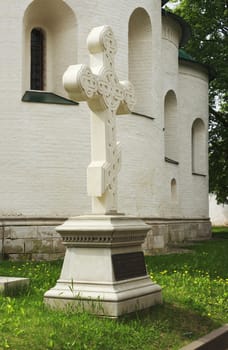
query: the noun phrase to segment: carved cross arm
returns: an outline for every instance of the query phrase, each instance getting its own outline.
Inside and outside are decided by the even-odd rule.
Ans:
[[[68,94],[71,99],[75,101],[87,101],[92,98],[96,94],[98,89],[97,82],[97,77],[92,73],[91,69],[87,66],[82,64],[74,65],[69,66],[63,76],[63,83],[64,87]]]
[[[118,115],[123,114],[130,114],[133,109],[136,102],[135,95],[135,93],[133,85],[128,81],[120,81],[120,84],[123,89],[123,99],[122,99],[118,108],[117,113]]]

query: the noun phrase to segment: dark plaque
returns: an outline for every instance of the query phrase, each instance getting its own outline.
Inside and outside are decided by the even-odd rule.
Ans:
[[[147,274],[146,269],[143,252],[133,252],[135,253],[116,254],[112,255],[112,261],[114,273],[116,281],[133,278],[143,276]]]

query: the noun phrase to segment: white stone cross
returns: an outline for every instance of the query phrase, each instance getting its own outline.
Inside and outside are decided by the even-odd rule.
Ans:
[[[93,29],[88,36],[87,41],[88,49],[90,53],[90,67],[81,64],[70,66],[65,73],[63,77],[63,84],[71,99],[77,101],[87,101],[91,111],[91,162],[87,170],[87,192],[92,198],[92,212],[95,214],[109,214],[117,212],[117,176],[120,169],[121,161],[121,156],[120,143],[116,141],[116,114],[128,114],[132,109],[135,103],[134,90],[132,84],[128,81],[119,81],[114,69],[114,59],[117,49],[116,43],[112,29],[108,26],[101,26]]]

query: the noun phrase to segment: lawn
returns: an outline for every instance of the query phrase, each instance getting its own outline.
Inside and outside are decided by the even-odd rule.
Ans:
[[[27,349],[40,350],[46,350],[50,349],[61,350],[73,349],[78,350],[134,350],[162,350],[177,349],[223,324],[228,322],[228,232],[224,230],[222,237],[220,232],[214,234],[216,238],[210,241],[196,244],[189,247],[190,253],[146,257],[147,269],[152,278],[163,287],[163,305],[154,307],[147,312],[138,313],[130,317],[125,317],[117,321],[91,316],[85,313],[77,314],[70,312],[51,311],[43,305],[43,293],[54,285],[60,273],[62,261],[48,262],[12,262],[6,261],[0,262],[0,275],[29,277],[31,281],[30,287],[24,294],[13,297],[6,297],[0,296],[0,349],[23,350]]]

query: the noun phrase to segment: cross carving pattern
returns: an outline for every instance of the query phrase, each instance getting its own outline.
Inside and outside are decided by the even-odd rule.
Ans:
[[[91,63],[90,67],[81,64],[72,66],[68,68],[63,77],[63,84],[71,99],[77,101],[87,101],[88,105],[92,112],[91,125],[91,137],[92,159],[87,171],[87,193],[93,197],[92,207],[93,213],[105,214],[112,213],[117,211],[117,178],[121,163],[121,156],[120,143],[116,141],[116,114],[128,114],[132,109],[135,103],[134,90],[132,84],[128,81],[119,81],[114,69],[114,58],[117,51],[116,41],[112,29],[108,26],[102,26],[93,29],[88,36],[87,42]]]

